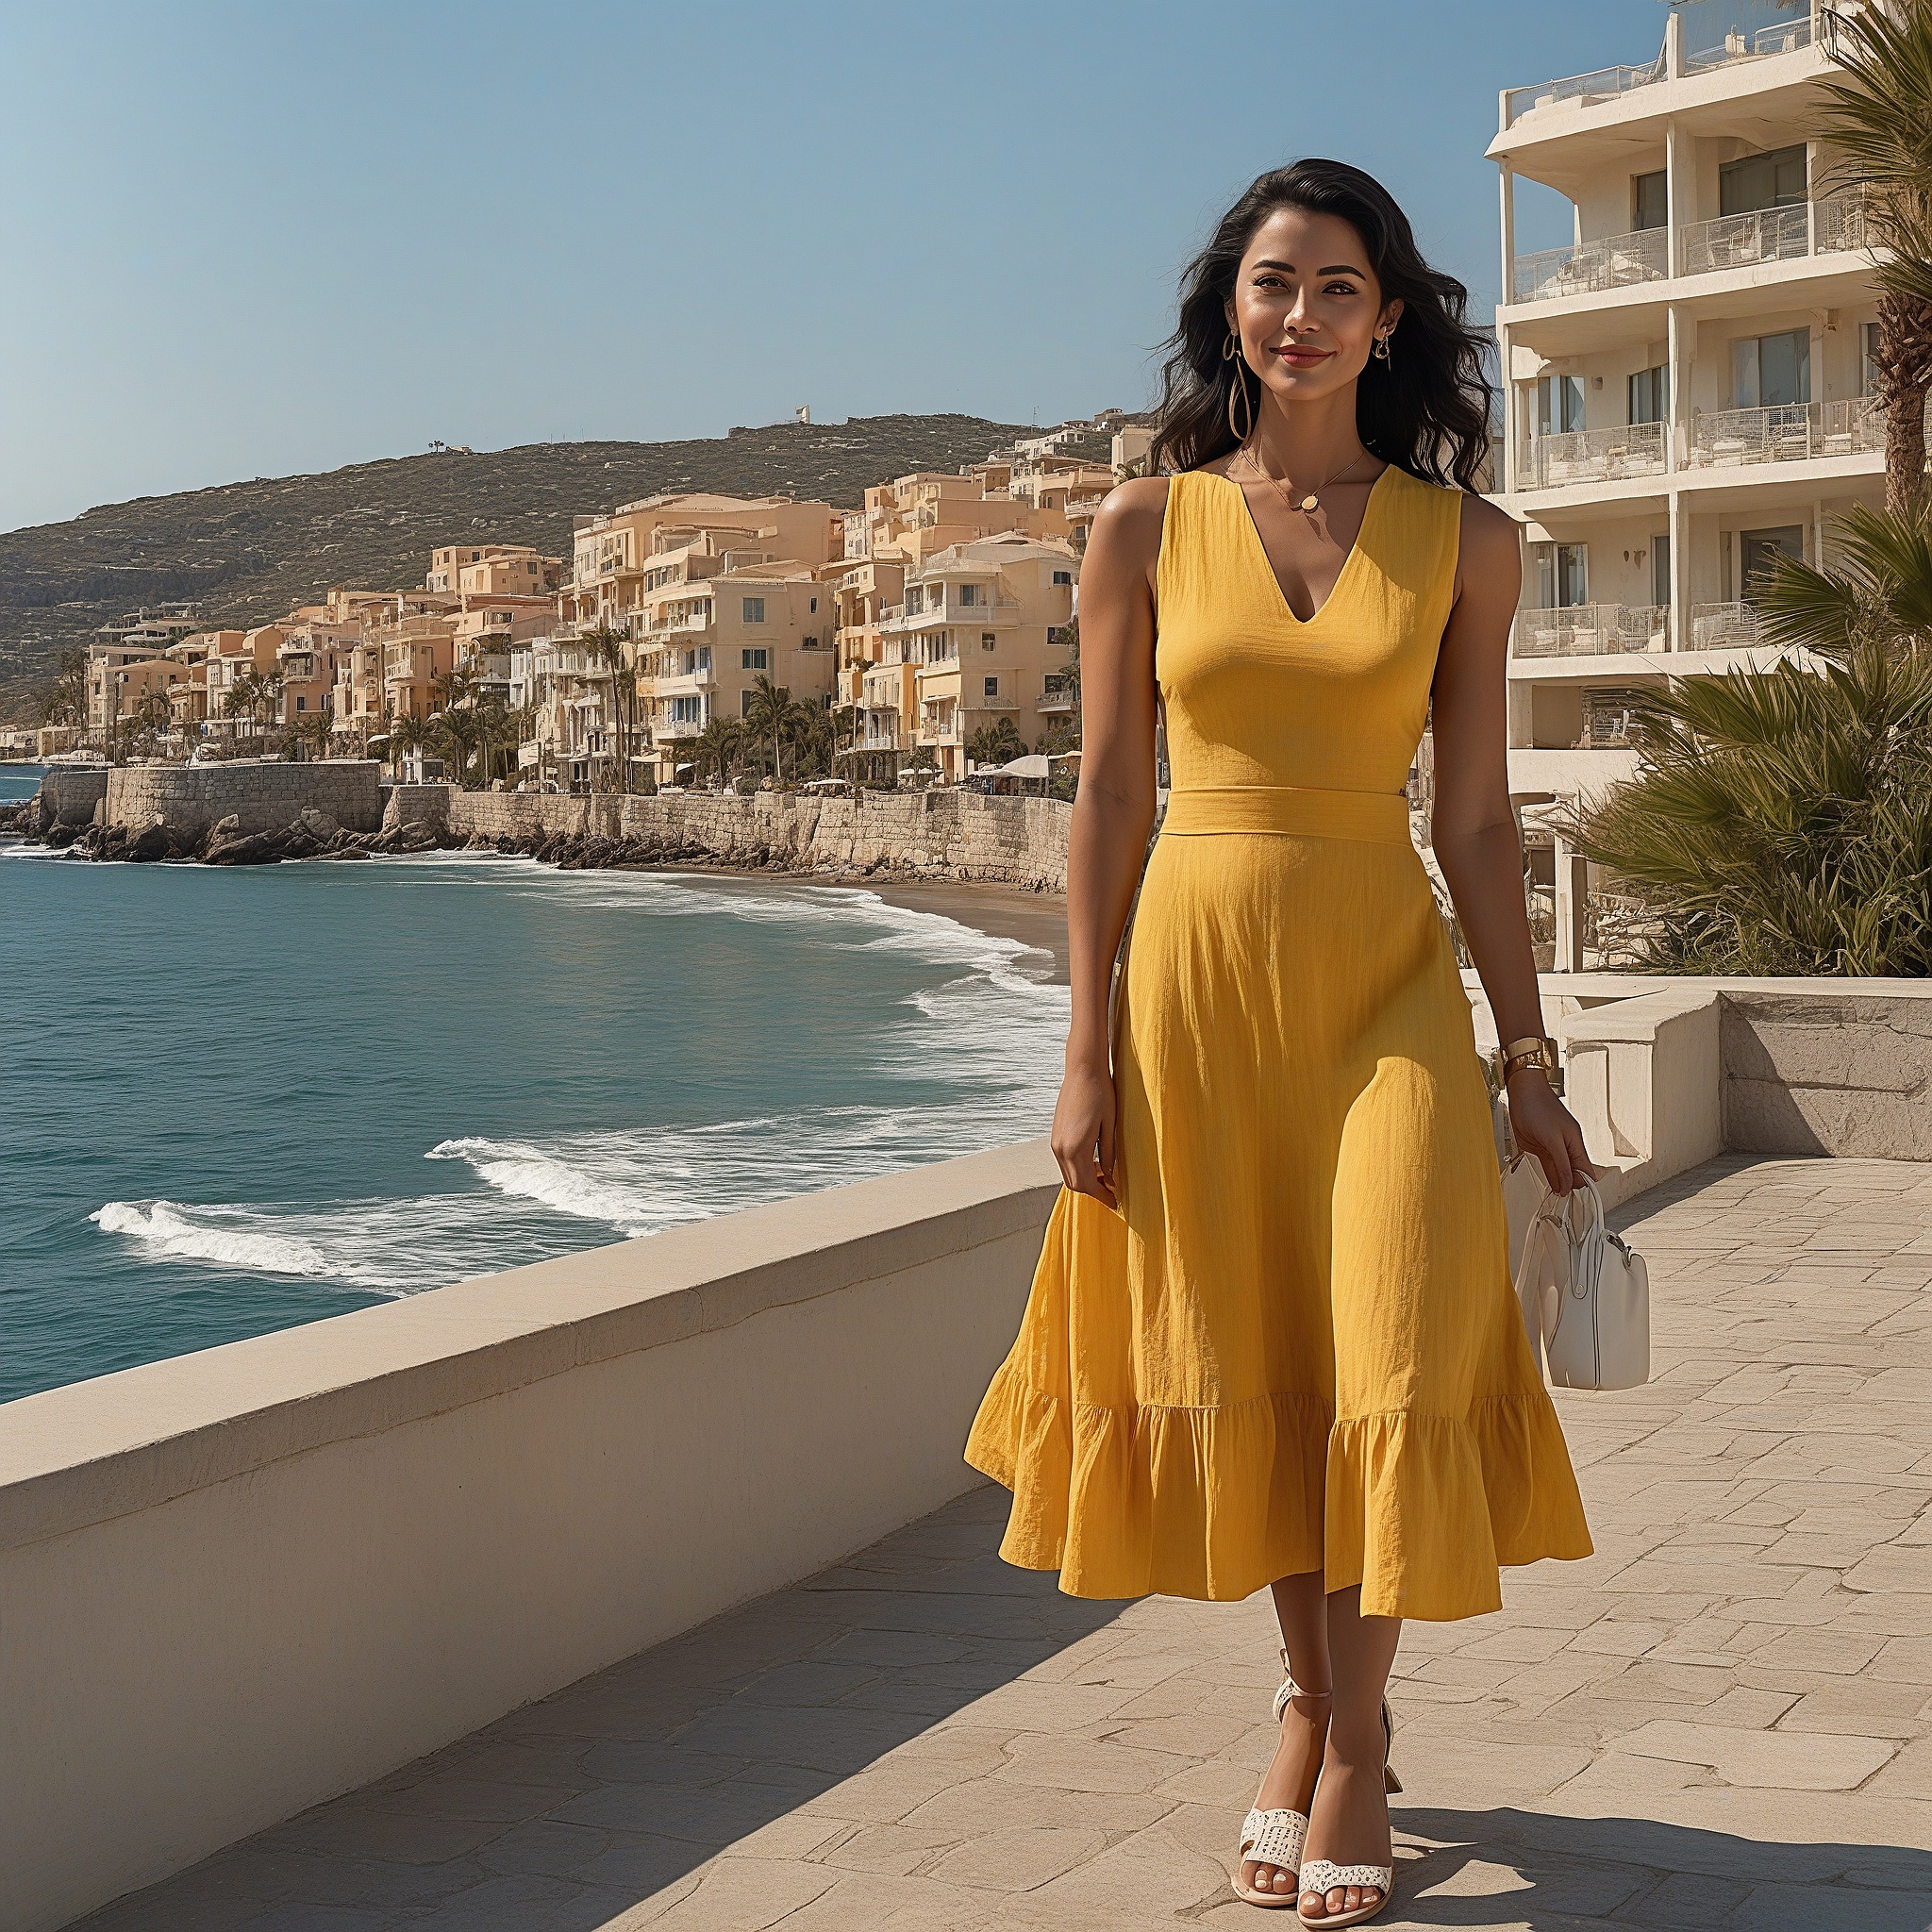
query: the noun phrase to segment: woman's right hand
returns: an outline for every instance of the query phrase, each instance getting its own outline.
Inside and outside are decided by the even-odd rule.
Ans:
[[[1114,1180],[1116,1139],[1116,1091],[1110,1068],[1103,1061],[1069,1059],[1054,1115],[1049,1141],[1069,1191],[1092,1196],[1118,1209]]]

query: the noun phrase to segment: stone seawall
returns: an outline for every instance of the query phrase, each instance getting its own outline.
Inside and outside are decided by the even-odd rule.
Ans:
[[[918,793],[825,797],[808,793],[674,793],[626,797],[466,792],[444,784],[382,786],[375,762],[347,761],[142,767],[50,774],[28,811],[27,835],[93,858],[242,863],[464,846],[525,854],[568,867],[684,865],[856,876],[882,874],[1000,883],[1036,891],[1064,892],[1071,807],[1060,801],[939,790]]]
[[[170,831],[189,840],[201,839],[225,819],[236,818],[242,836],[281,830],[307,811],[318,811],[351,832],[375,832],[383,823],[379,766],[372,760],[326,760],[302,763],[240,763],[193,766],[142,766],[114,770],[107,775],[105,824],[139,829],[160,821]]]
[[[595,798],[449,791],[441,819],[451,841],[525,848],[558,840],[627,848],[617,854],[593,853],[590,862],[707,860],[727,867],[856,874],[885,872],[1004,883],[1034,891],[1064,892],[1071,807],[1060,801],[942,790],[908,794],[866,793],[853,799],[799,793],[723,794],[692,793]],[[411,796],[407,809],[434,824],[438,801]],[[407,808],[399,793],[391,809]],[[409,788],[425,795],[439,788]]]
[[[82,767],[51,769],[42,775],[38,795],[47,804],[47,823],[63,826],[84,826],[92,823],[108,790],[110,773],[108,767]]]

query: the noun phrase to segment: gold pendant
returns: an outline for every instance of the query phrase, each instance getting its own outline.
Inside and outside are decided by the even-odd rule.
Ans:
[[[1303,498],[1298,506],[1302,511],[1311,513],[1319,508],[1319,501],[1316,494],[1310,493]]]

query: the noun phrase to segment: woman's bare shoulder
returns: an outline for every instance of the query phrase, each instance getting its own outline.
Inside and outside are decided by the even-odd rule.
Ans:
[[[1460,511],[1461,545],[1465,558],[1492,561],[1507,557],[1512,559],[1518,558],[1519,525],[1506,511],[1477,493],[1463,493]]]
[[[1113,488],[1096,512],[1089,538],[1089,570],[1096,549],[1102,558],[1126,567],[1151,565],[1159,551],[1169,491],[1169,478],[1162,476],[1132,478]]]

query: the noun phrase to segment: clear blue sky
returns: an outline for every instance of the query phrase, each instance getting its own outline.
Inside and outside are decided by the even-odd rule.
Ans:
[[[851,5],[432,4],[432,0],[0,0],[0,191],[8,215],[0,304],[0,529],[64,518],[104,501],[422,451],[432,437],[486,449],[545,440],[709,436],[810,403],[816,417],[949,409],[1041,423],[1148,398],[1152,347],[1170,325],[1175,273],[1224,204],[1258,171],[1302,153],[1338,156],[1376,172],[1410,211],[1426,252],[1468,282],[1484,321],[1497,297],[1495,169],[1482,158],[1501,88],[1654,55],[1666,19],[1659,0],[1278,0],[1274,3]],[[1553,199],[1529,215],[1525,243],[1568,239]]]

